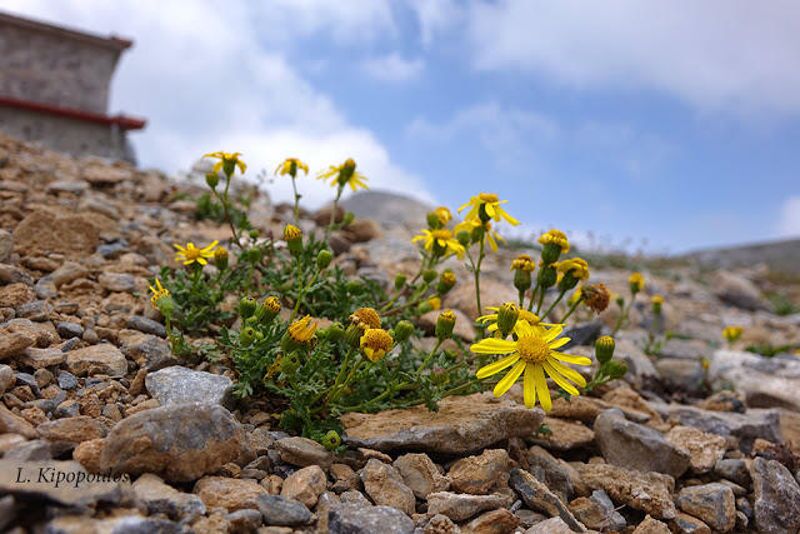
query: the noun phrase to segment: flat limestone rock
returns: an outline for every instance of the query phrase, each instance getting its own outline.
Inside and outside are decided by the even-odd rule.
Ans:
[[[468,396],[447,398],[440,402],[438,412],[432,412],[422,406],[399,410],[391,410],[374,414],[350,413],[341,418],[346,430],[346,441],[351,445],[386,451],[402,450],[457,454],[476,451],[511,437],[526,437],[534,433],[542,423],[545,414],[539,409],[532,409],[507,401],[499,401],[486,394],[476,394]]]

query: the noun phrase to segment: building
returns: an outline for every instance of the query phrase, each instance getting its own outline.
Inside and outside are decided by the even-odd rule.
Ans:
[[[113,36],[105,37],[24,18],[0,12],[0,129],[18,138],[38,142],[50,148],[77,155],[93,155],[107,158],[134,161],[134,155],[127,138],[128,131],[144,129],[145,120],[120,114],[110,115],[108,110],[110,83],[117,64],[123,52],[132,46],[132,41]]]

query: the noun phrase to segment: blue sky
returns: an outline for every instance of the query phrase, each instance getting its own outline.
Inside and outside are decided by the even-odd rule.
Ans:
[[[151,123],[134,139],[142,163],[173,171],[188,168],[203,151],[220,148],[243,151],[252,169],[271,168],[286,155],[302,157],[315,169],[354,156],[374,187],[398,190],[451,206],[460,205],[470,193],[493,191],[510,200],[508,209],[534,230],[554,225],[581,237],[589,232],[610,243],[676,252],[699,247],[800,236],[800,120],[800,3],[778,0],[765,4],[739,0],[652,2],[621,0],[588,3],[575,0],[479,2],[441,0],[369,1],[274,0],[261,2],[52,0],[0,0],[0,8],[102,33],[118,33],[137,41],[120,64],[113,88],[112,109],[145,116]],[[318,206],[331,192],[311,178],[304,184],[308,202]],[[268,185],[276,199],[290,194],[285,181]]]

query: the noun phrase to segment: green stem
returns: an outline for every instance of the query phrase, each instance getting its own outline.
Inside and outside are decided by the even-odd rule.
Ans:
[[[481,265],[485,255],[484,253],[485,245],[485,235],[481,240],[479,246],[479,251],[478,260],[474,270],[475,285],[476,297],[478,316],[482,315],[481,297],[480,290],[480,279]]]
[[[562,299],[566,293],[566,290],[563,290],[553,302],[548,308],[540,317],[543,320],[547,318],[549,314]]]
[[[294,219],[294,224],[297,225],[299,221],[299,201],[301,197],[298,192],[296,185],[296,177],[293,175],[291,175],[291,178],[294,196],[294,207],[293,211]]]
[[[442,344],[442,340],[438,340],[434,347],[425,359],[417,370],[415,374],[416,377],[419,377],[424,369],[428,366],[438,351]]]
[[[539,298],[537,304],[535,314],[541,318],[540,314],[540,310],[543,304],[544,298],[546,292],[546,288],[542,287],[541,286],[540,291]]]
[[[339,201],[344,189],[344,185],[339,185],[337,189],[337,193],[334,200],[331,213],[330,220],[325,232],[325,240],[327,240],[334,227],[337,210]]]
[[[561,318],[560,323],[564,324],[566,321],[573,313],[577,308],[579,304],[583,301],[583,297],[582,296],[576,300],[570,307],[565,315]]]
[[[296,316],[299,310],[301,304],[307,292],[314,284],[317,280],[321,271],[315,270],[314,274],[308,284],[305,284],[299,293],[291,314],[289,320],[290,323]]]
[[[217,193],[216,188],[212,190],[223,205],[223,214],[226,221],[230,227],[235,244],[241,249],[243,248],[238,236],[229,211],[229,191],[231,180],[231,175],[226,175],[226,182],[224,191],[222,197]]]
[[[536,296],[537,292],[540,288],[540,284],[537,279],[537,282],[532,290],[530,300],[528,305],[527,310],[532,312],[533,306]]]

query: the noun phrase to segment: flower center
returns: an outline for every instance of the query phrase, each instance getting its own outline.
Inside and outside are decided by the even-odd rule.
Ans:
[[[192,246],[187,246],[185,254],[184,254],[187,260],[195,260],[201,257],[201,250]]]
[[[433,230],[431,233],[434,239],[441,240],[448,240],[452,238],[452,234],[449,230],[445,229],[440,229],[436,230]]]
[[[535,363],[539,363],[544,362],[550,353],[550,349],[546,341],[542,338],[536,335],[528,335],[519,338],[517,342],[517,349],[522,359],[528,362]]]
[[[481,193],[479,196],[480,200],[487,203],[494,203],[498,202],[499,198],[496,194],[488,193]]]

